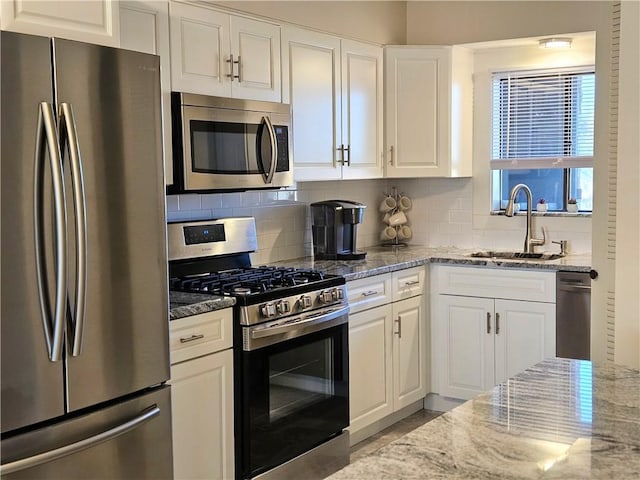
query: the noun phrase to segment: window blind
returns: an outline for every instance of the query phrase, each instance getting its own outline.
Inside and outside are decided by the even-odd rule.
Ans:
[[[495,73],[493,77],[493,99],[492,158],[490,163],[491,169],[571,168],[593,166],[594,115],[595,93],[595,75],[593,69],[581,70],[506,72]]]

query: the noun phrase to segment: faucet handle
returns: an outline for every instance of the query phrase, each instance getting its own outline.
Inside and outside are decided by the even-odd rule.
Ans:
[[[540,239],[531,237],[530,241],[530,245],[533,246],[542,246],[546,244],[546,240],[547,236],[546,233],[546,229],[547,228],[543,227],[541,228],[542,234],[542,238]]]
[[[567,255],[567,249],[568,241],[566,240],[560,240],[558,241],[553,241],[550,243],[558,244],[560,247],[560,254],[563,255]]]

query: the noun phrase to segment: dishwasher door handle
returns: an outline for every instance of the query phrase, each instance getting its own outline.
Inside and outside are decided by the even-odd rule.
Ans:
[[[558,290],[570,292],[578,292],[582,293],[591,291],[591,286],[579,285],[558,285]]]

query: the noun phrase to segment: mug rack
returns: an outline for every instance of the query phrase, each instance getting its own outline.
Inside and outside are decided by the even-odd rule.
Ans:
[[[397,247],[406,247],[407,243],[403,241],[411,238],[412,234],[411,228],[407,225],[408,221],[406,213],[412,206],[412,202],[410,198],[403,193],[399,193],[397,187],[392,187],[391,193],[384,192],[384,197],[380,205],[380,211],[382,215],[382,221],[384,225],[381,234],[382,246]]]

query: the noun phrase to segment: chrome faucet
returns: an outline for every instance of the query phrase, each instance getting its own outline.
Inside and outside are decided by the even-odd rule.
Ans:
[[[506,207],[505,214],[508,218],[514,216],[514,206],[515,198],[519,190],[524,190],[527,200],[526,235],[525,233],[524,248],[524,253],[533,253],[534,246],[540,246],[546,244],[546,237],[544,229],[542,229],[543,238],[539,239],[532,237],[532,193],[528,186],[524,184],[517,184],[511,189],[509,200]]]

